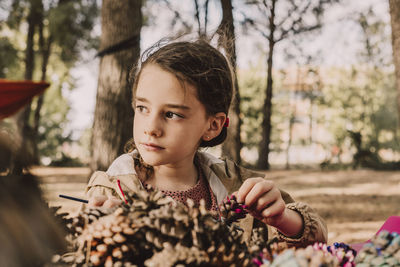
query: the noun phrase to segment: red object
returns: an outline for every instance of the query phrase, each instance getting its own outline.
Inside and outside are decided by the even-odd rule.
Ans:
[[[128,201],[127,201],[124,193],[120,184],[120,180],[118,178],[117,183],[119,188],[121,192],[123,197],[126,204],[128,204]]]
[[[375,235],[378,235],[381,231],[385,230],[389,232],[395,232],[400,233],[400,216],[390,216],[384,223],[376,233]],[[367,242],[361,243],[351,244],[350,246],[358,252],[363,246],[365,244],[371,241],[369,240],[365,241]]]
[[[29,103],[33,97],[42,93],[51,84],[44,82],[22,81],[15,81],[0,79],[0,120],[12,115],[24,106]]]
[[[230,118],[226,117],[226,120],[223,126],[223,127],[227,128],[229,125],[229,119]]]
[[[400,233],[400,216],[390,216],[381,227],[377,232],[376,235],[380,233],[381,231],[385,230],[389,232],[395,232]]]

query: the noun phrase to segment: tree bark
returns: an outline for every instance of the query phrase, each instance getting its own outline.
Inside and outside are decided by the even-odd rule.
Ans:
[[[19,134],[21,139],[20,146],[17,157],[20,160],[14,164],[14,168],[12,172],[16,174],[21,174],[25,166],[22,165],[27,164],[32,164],[32,159],[34,147],[32,128],[29,122],[31,111],[31,101],[26,107],[19,112],[16,118],[19,131]],[[33,73],[35,64],[34,49],[34,34],[40,20],[40,9],[42,5],[41,0],[31,0],[30,5],[29,14],[27,19],[28,25],[28,29],[26,45],[25,56],[25,69],[24,80],[33,80]]]
[[[257,164],[257,168],[262,169],[270,169],[269,161],[269,157],[270,147],[269,149],[270,142],[271,128],[272,104],[272,100],[273,92],[272,94],[273,86],[272,72],[273,62],[273,55],[275,43],[274,35],[276,27],[275,24],[275,6],[276,0],[273,0],[270,11],[271,13],[269,20],[270,26],[270,31],[268,40],[269,44],[269,48],[267,62],[267,77],[266,94],[263,106],[262,112],[263,116],[262,129],[262,139],[259,148],[259,156]]]
[[[47,68],[50,55],[51,51],[52,39],[53,39],[51,35],[47,39],[44,37],[43,26],[43,16],[40,22],[39,27],[39,47],[41,54],[42,59],[41,72],[41,81],[45,81],[46,79]],[[32,130],[33,138],[34,142],[33,151],[33,160],[35,164],[39,164],[40,158],[38,146],[39,140],[39,134],[38,130],[39,130],[40,119],[41,115],[40,114],[44,99],[44,93],[38,97],[36,108],[34,114],[34,120]],[[44,12],[43,8],[41,12]]]
[[[390,12],[391,17],[392,39],[393,59],[395,67],[396,84],[397,92],[397,104],[398,110],[399,126],[400,124],[400,0],[389,0]]]
[[[223,17],[218,30],[220,35],[219,40],[220,45],[222,45],[225,50],[234,72],[234,89],[233,100],[229,114],[230,124],[228,128],[228,134],[226,139],[222,146],[222,154],[230,158],[239,164],[241,163],[241,158],[240,153],[242,146],[240,135],[242,122],[240,118],[240,103],[241,99],[237,77],[236,55],[235,34],[234,23],[232,11],[233,8],[231,0],[221,0],[221,4],[223,13]]]
[[[105,54],[99,53],[101,57],[100,63],[97,94],[92,137],[92,157],[90,166],[92,170],[105,170],[116,157],[122,153],[125,143],[132,137],[133,121],[133,110],[131,105],[132,95],[131,89],[128,84],[129,68],[136,63],[140,56],[140,32],[142,25],[141,0],[128,1],[108,0],[103,0],[102,5],[101,17],[102,19],[102,33],[100,43],[100,51],[109,51]],[[134,40],[134,42],[123,42],[128,40]]]

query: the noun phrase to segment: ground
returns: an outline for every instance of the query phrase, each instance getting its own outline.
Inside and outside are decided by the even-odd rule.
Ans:
[[[349,244],[363,242],[371,238],[389,216],[394,215],[400,216],[400,172],[363,170],[345,171],[285,170],[271,170],[266,175],[283,189],[290,193],[295,200],[305,202],[311,205],[327,222],[329,233],[329,244],[336,242],[344,242]],[[45,198],[51,206],[62,206],[62,211],[68,212],[72,214],[76,213],[80,206],[78,202],[63,199],[58,197],[59,193],[83,198],[84,189],[91,172],[88,168],[59,168],[37,167],[32,169],[32,172],[40,177]]]

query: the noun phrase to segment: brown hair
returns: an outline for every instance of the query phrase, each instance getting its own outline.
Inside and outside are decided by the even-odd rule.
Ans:
[[[197,90],[197,96],[199,101],[204,105],[207,115],[213,115],[219,112],[223,112],[227,115],[231,102],[234,88],[233,81],[233,73],[228,61],[223,54],[204,40],[197,40],[192,42],[186,41],[173,42],[163,45],[164,39],[146,50],[142,55],[139,67],[131,70],[130,77],[130,84],[132,84],[134,99],[138,82],[142,69],[148,64],[152,63],[175,75],[179,81],[188,83],[194,86]],[[209,141],[202,140],[199,147],[212,147],[220,144],[226,139],[227,133],[227,128],[223,127],[220,135]]]

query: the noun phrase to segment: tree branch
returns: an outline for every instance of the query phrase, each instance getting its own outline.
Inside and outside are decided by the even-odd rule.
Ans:
[[[278,42],[286,38],[291,35],[294,35],[311,31],[315,30],[321,27],[321,25],[319,24],[311,26],[298,29],[300,30],[294,31],[290,31],[284,36],[281,35],[281,37],[276,39],[276,42]]]
[[[270,39],[268,34],[263,31],[264,27],[258,25],[258,22],[257,22],[250,18],[245,17],[244,24],[250,24],[253,29],[260,34],[265,38],[269,40]],[[267,26],[266,28],[268,28]]]
[[[195,6],[195,16],[197,21],[198,27],[198,35],[200,36],[202,35],[201,30],[201,25],[199,12],[199,8],[198,1],[196,0],[194,0]]]
[[[304,32],[300,24],[302,23],[303,19],[302,15],[306,13],[306,12],[309,8],[311,4],[311,1],[308,1],[307,5],[303,6],[305,7],[301,9],[298,14],[299,14],[298,18],[294,20],[288,28],[282,30],[279,38],[276,39],[279,41],[285,39],[290,33],[294,33],[296,34],[302,32]],[[299,32],[296,31],[294,27],[298,25],[299,25]],[[313,26],[309,26],[305,28],[313,28]],[[299,8],[295,8],[293,11],[297,10]],[[305,30],[305,31],[309,31],[313,29],[307,29],[309,30]],[[318,28],[320,26],[319,24]]]
[[[206,0],[205,5],[204,3],[205,8],[205,12],[204,23],[205,27],[204,25],[204,31],[205,35],[207,32],[208,16],[208,10],[209,4],[209,0]]]
[[[270,10],[271,8],[268,4],[266,0],[263,0],[263,4],[267,10]]]
[[[185,28],[187,30],[191,30],[191,26],[184,20],[183,19],[178,11],[174,10],[171,5],[169,1],[168,0],[164,0],[164,1],[166,4],[168,9],[174,13],[174,16],[175,14],[174,20],[177,20],[181,22]]]
[[[292,5],[292,9],[290,9],[287,11],[287,15],[282,19],[282,21],[276,24],[277,26],[277,28],[279,28],[286,22],[291,18],[293,13],[298,10],[298,5],[295,4],[293,0],[290,0],[290,1]]]

